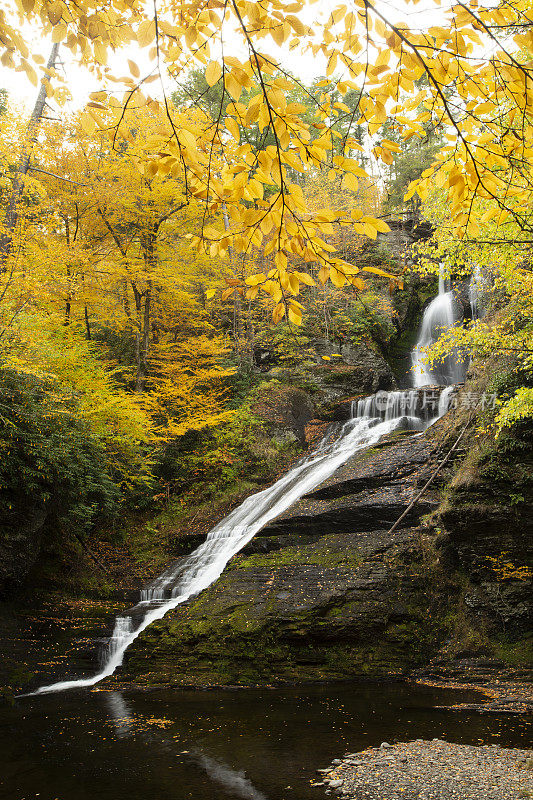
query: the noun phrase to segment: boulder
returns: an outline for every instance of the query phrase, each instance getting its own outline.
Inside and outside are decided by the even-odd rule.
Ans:
[[[344,342],[335,343],[324,339],[312,340],[310,344],[316,354],[316,364],[313,375],[321,390],[323,402],[330,402],[355,395],[376,393],[379,389],[388,390],[396,388],[396,382],[391,369],[382,355],[369,345],[363,342],[355,344]]]
[[[261,384],[260,396],[250,405],[250,412],[261,419],[272,437],[278,440],[280,444],[292,441],[297,441],[304,445],[306,441],[305,428],[314,416],[314,405],[309,395],[302,389],[289,386],[276,380],[272,380]]]

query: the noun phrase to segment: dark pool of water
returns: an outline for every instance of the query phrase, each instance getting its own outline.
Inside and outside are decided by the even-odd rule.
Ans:
[[[351,685],[270,690],[223,691],[94,692],[83,690],[18,700],[15,706],[0,708],[0,796],[14,800],[187,800],[315,800],[325,797],[321,789],[309,786],[316,768],[327,766],[334,757],[382,742],[437,737],[461,743],[492,743],[525,747],[528,741],[527,719],[437,710],[433,706],[465,699],[465,694],[402,685]]]

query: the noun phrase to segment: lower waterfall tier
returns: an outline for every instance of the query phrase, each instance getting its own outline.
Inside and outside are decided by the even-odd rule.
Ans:
[[[440,592],[435,592],[436,584],[453,595],[452,584],[429,557],[417,526],[422,516],[435,509],[438,497],[431,493],[392,535],[387,532],[435,467],[431,455],[435,444],[429,430],[427,436],[398,432],[379,444],[355,455],[320,486],[263,529],[230,564],[216,584],[145,631],[128,652],[119,680],[145,684],[191,685],[246,684],[347,678],[356,676],[401,674],[405,670],[426,663],[446,635]]]
[[[337,472],[262,530],[230,564],[216,584],[145,631],[128,652],[118,680],[143,685],[247,685],[401,675],[422,668],[453,675],[469,669],[525,677],[530,659],[531,579],[501,579],[498,567],[504,550],[508,561],[519,566],[531,559],[533,487],[527,452],[522,441],[510,456],[506,448],[478,454],[473,438],[468,438],[459,457],[470,455],[463,468],[448,464],[407,519],[391,534],[390,527],[433,473],[443,456],[442,441],[450,448],[461,426],[444,420],[421,434],[397,431],[349,459]],[[508,480],[521,482],[525,501],[510,512],[507,504]],[[454,486],[442,505],[442,489],[455,473]],[[433,525],[424,520],[430,513]]]

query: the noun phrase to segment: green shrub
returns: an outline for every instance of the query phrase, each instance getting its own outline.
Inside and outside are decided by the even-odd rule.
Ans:
[[[7,527],[15,526],[32,508],[43,507],[47,510],[48,524],[53,524],[65,533],[83,536],[99,517],[112,515],[116,511],[120,498],[120,475],[111,475],[104,446],[90,432],[86,424],[78,419],[69,409],[55,383],[4,368],[0,373],[0,516]]]

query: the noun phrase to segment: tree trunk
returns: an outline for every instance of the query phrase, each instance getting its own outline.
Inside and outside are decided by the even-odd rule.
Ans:
[[[150,347],[151,321],[151,301],[152,287],[150,279],[144,294],[144,305],[142,321],[141,356],[141,365],[142,385],[136,391],[144,390],[145,383],[148,372],[148,359]]]
[[[136,344],[135,352],[136,360],[135,392],[140,392],[144,391],[146,380],[148,373],[148,359],[150,348],[151,320],[151,302],[152,288],[151,281],[148,281],[146,290],[141,294],[134,288],[135,301],[137,313]]]
[[[151,339],[151,312],[153,285],[150,276],[146,282],[146,289],[141,294],[134,284],[133,287],[137,316],[136,345],[136,368],[135,391],[140,392],[144,391],[148,370],[148,361]],[[141,240],[147,275],[152,275],[157,260],[156,243],[156,232],[148,232]]]
[[[25,136],[19,164],[13,182],[13,186],[6,210],[3,226],[3,230],[0,236],[0,272],[5,271],[7,262],[12,249],[14,232],[19,218],[19,204],[24,190],[25,178],[29,168],[32,148],[37,139],[38,130],[43,114],[46,103],[46,89],[44,83],[41,83],[36,102],[30,118]],[[47,69],[54,69],[59,49],[59,43],[54,43],[47,64]]]
[[[71,271],[68,262],[66,266],[67,284],[68,286],[65,313],[65,320],[64,322],[65,326],[69,326],[71,319],[71,302],[72,298],[71,287]],[[65,228],[67,246],[70,250],[70,227],[68,214],[63,217]]]
[[[87,305],[85,305],[84,308],[84,316],[86,331],[86,337],[88,341],[91,341],[92,339],[90,324]]]
[[[137,392],[142,392],[144,388],[145,372],[143,368],[142,347],[142,323],[143,315],[142,311],[143,299],[143,294],[137,289],[136,285],[132,283],[136,312],[135,345],[135,356],[136,370],[134,390]]]

